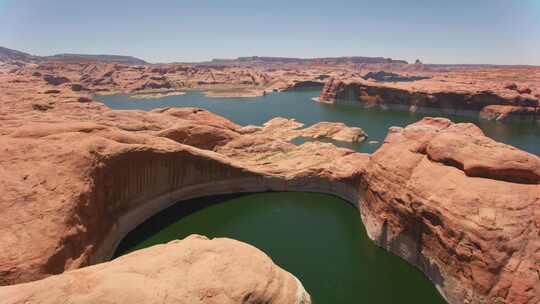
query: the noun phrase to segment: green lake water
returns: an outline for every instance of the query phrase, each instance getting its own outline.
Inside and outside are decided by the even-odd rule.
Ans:
[[[327,194],[287,192],[270,192],[256,194],[202,198],[180,203],[158,214],[130,233],[119,246],[116,256],[135,250],[185,237],[191,234],[201,234],[210,237],[230,237],[254,245],[271,257],[275,263],[298,277],[316,304],[335,304],[364,303],[368,304],[391,303],[421,303],[432,304],[445,303],[433,285],[421,272],[398,257],[378,247],[368,238],[358,212],[353,206],[339,198]]]
[[[317,304],[362,303],[444,303],[434,287],[422,273],[399,258],[374,245],[368,238],[357,210],[339,198],[323,194],[291,193],[266,193],[203,198],[177,204],[146,222],[128,235],[119,246],[118,255],[134,250],[184,237],[194,233],[214,237],[229,237],[249,243],[264,251],[279,265],[299,278],[310,293]],[[359,151],[371,153],[377,149],[391,126],[405,126],[429,115],[418,114],[401,111],[387,111],[367,109],[349,105],[332,105],[317,103],[311,100],[320,93],[315,90],[301,90],[274,94],[252,98],[209,98],[200,92],[189,92],[185,95],[167,97],[154,100],[132,99],[128,95],[94,96],[112,109],[130,109],[149,110],[160,107],[197,107],[206,109],[242,125],[250,124],[261,125],[272,118],[279,116],[296,119],[308,126],[321,121],[342,122],[350,126],[362,127],[370,136],[363,144],[339,144]],[[533,123],[502,123],[482,121],[469,117],[439,115],[457,122],[474,122],[489,136],[497,140],[540,155],[540,125]],[[296,139],[295,143],[301,143],[302,139]],[[380,143],[369,144],[374,140]]]
[[[149,110],[161,107],[197,107],[209,110],[242,125],[252,124],[259,125],[277,116],[293,118],[309,126],[321,121],[342,122],[350,126],[361,127],[369,136],[365,142],[356,145],[344,144],[339,145],[370,153],[377,149],[387,133],[389,126],[406,126],[426,116],[434,116],[423,114],[412,113],[405,111],[366,109],[352,105],[333,105],[314,102],[312,98],[319,95],[319,90],[299,90],[290,92],[270,93],[265,96],[249,98],[207,98],[202,92],[191,91],[184,95],[166,97],[154,100],[142,99],[133,99],[128,95],[94,96],[112,109],[134,109]],[[471,122],[476,124],[489,136],[499,141],[506,143],[540,156],[540,124],[529,122],[502,123],[480,120],[471,117],[467,117],[441,114],[436,116],[451,118],[454,122]],[[375,139],[379,144],[370,144]],[[298,138],[297,143],[302,140]]]

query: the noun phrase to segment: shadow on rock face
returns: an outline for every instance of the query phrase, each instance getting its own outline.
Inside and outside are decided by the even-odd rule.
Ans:
[[[134,244],[140,243],[141,241],[169,226],[180,219],[205,208],[218,204],[224,201],[246,195],[249,193],[237,193],[232,194],[218,195],[201,198],[197,198],[179,202],[153,216],[152,218],[147,220],[125,236],[119,244],[113,256],[114,259],[127,253],[129,248],[132,248]]]
[[[436,286],[440,290],[444,285],[445,281],[437,264],[431,262],[422,252],[423,246],[423,236],[425,229],[423,230],[419,221],[415,226],[414,231],[406,230],[400,233],[396,236],[392,238],[389,232],[388,222],[386,219],[382,226],[381,232],[376,242],[380,246],[401,257],[421,270]]]
[[[430,79],[430,77],[420,76],[406,76],[394,73],[387,72],[383,71],[380,71],[376,72],[369,72],[365,75],[362,78],[366,80],[374,80],[380,82],[411,82],[426,79]]]

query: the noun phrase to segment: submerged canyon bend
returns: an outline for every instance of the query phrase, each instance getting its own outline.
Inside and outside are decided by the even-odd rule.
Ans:
[[[309,203],[294,193],[282,193],[280,197],[292,206],[288,206],[281,202],[286,208],[296,208],[298,213],[305,213],[304,218],[293,224],[272,223],[268,218],[266,227],[254,231],[253,222],[264,219],[266,209],[271,210],[273,194],[262,194],[246,197],[244,204],[224,200],[229,209],[221,206],[221,214],[204,216],[212,211],[203,211],[155,232],[150,236],[139,230],[138,248],[143,248],[152,244],[161,243],[185,234],[186,230],[196,234],[205,231],[204,235],[223,236],[246,241],[262,249],[275,259],[282,256],[280,264],[290,270],[304,282],[311,282],[306,287],[312,296],[312,300],[321,303],[353,303],[358,293],[362,293],[362,299],[371,303],[392,303],[400,300],[406,303],[417,301],[424,303],[436,303],[442,301],[431,291],[422,286],[428,283],[421,280],[400,265],[402,261],[377,257],[385,253],[368,248],[349,247],[356,244],[369,247],[361,237],[363,233],[340,212],[340,227],[350,223],[345,229],[353,231],[361,239],[347,240],[353,244],[332,245],[325,237],[335,241],[348,234],[340,230],[336,232],[332,227],[336,213],[328,210],[330,219],[320,218]],[[368,135],[368,139],[360,143],[349,143],[330,140],[333,144],[363,152],[374,152],[383,141],[389,128],[393,126],[405,126],[430,115],[411,113],[395,110],[364,109],[350,104],[340,105],[319,104],[312,100],[320,93],[315,89],[299,89],[286,92],[269,94],[260,97],[240,98],[211,98],[198,91],[188,92],[183,96],[166,97],[153,100],[140,99],[126,95],[100,96],[95,97],[113,109],[139,109],[148,110],[165,107],[200,107],[221,115],[243,125],[262,125],[274,117],[293,118],[308,126],[323,121],[343,122],[348,126],[362,127]],[[474,122],[482,128],[485,133],[505,142],[540,154],[540,145],[534,144],[540,141],[540,127],[534,122],[515,122],[503,124],[456,115],[445,115],[456,122]],[[305,228],[304,237],[300,233],[287,241],[284,232],[301,231]],[[306,255],[314,256],[312,263],[306,265]],[[325,206],[330,210],[341,210],[339,206]],[[313,248],[318,242],[322,247],[304,252],[308,248]],[[283,244],[297,244],[291,250]],[[281,233],[274,231],[277,226],[285,230]],[[336,269],[340,263],[345,264],[341,270]],[[391,285],[393,292],[384,292]],[[300,215],[292,213],[288,215],[293,218]],[[222,215],[223,227],[218,224]],[[196,229],[182,222],[191,223]],[[371,251],[371,258],[364,255]],[[282,212],[279,218],[288,216]],[[373,268],[367,266],[371,260]],[[160,223],[160,218],[153,220]],[[358,265],[363,260],[367,263]],[[329,204],[340,204],[336,201]],[[238,215],[229,218],[233,213]],[[248,215],[241,216],[245,211]]]

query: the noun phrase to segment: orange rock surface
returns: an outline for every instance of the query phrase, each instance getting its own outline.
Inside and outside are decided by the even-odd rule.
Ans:
[[[383,146],[372,155],[362,182],[363,202],[360,210],[369,235],[381,246],[401,256],[422,270],[442,290],[450,303],[537,303],[540,299],[540,187],[540,161],[538,157],[486,138],[475,125],[466,123],[454,124],[448,120],[440,118],[423,120],[404,128],[393,128],[387,137]]]
[[[318,99],[322,102],[342,102],[349,101],[365,107],[394,108],[407,110],[412,112],[460,114],[479,117],[485,119],[502,121],[511,119],[524,120],[540,120],[540,68],[534,67],[511,67],[507,68],[494,68],[441,71],[425,70],[421,72],[413,72],[412,75],[420,75],[427,78],[413,81],[380,82],[354,77],[344,77],[332,78],[327,81]]]
[[[202,236],[192,235],[184,239],[151,247],[121,257],[109,262],[69,272],[31,283],[0,288],[0,298],[5,304],[58,303],[177,303],[187,304],[198,303],[221,303],[225,304],[258,303],[293,304],[311,304],[310,297],[296,278],[274,264],[268,256],[250,245],[224,238],[210,240]]]

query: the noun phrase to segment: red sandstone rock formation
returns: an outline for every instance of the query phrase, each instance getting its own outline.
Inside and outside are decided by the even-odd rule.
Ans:
[[[536,118],[536,119],[540,118],[540,107],[536,106],[535,107],[519,106],[497,105],[488,105],[483,108],[480,113],[478,117],[488,120],[506,121],[511,120],[528,120]]]
[[[272,139],[288,141],[300,137],[304,137],[316,139],[327,139],[344,142],[353,143],[358,143],[364,141],[367,135],[361,128],[355,127],[349,127],[342,123],[328,122],[321,122],[306,128],[301,128],[305,125],[293,119],[289,119],[280,117],[276,117],[265,123],[263,127],[249,126],[237,129],[237,131],[243,134],[249,134],[253,136],[258,136],[267,137]]]
[[[46,82],[52,85],[59,85],[70,82],[70,81],[68,78],[60,76],[49,75],[45,75],[43,78]]]
[[[62,71],[62,76],[89,85],[89,90],[130,90],[150,77],[145,67],[98,65],[47,65],[0,73],[0,209],[0,227],[7,227],[0,235],[0,285],[31,281],[107,260],[122,237],[145,219],[179,200],[212,194],[249,191],[282,190],[318,191],[336,194],[357,205],[369,234],[377,243],[419,267],[440,289],[450,303],[539,303],[540,201],[539,158],[487,138],[472,124],[455,124],[443,119],[426,119],[403,129],[392,128],[381,148],[371,156],[313,141],[299,146],[261,132],[262,128],[253,127],[243,128],[221,117],[199,109],[160,109],[152,111],[113,111],[73,90],[69,83],[53,86],[41,78],[31,76],[36,70],[46,74]],[[52,280],[67,280],[62,276],[34,283],[0,290],[13,295],[9,290],[44,290]],[[284,127],[289,132],[287,123],[274,130],[279,134]],[[341,87],[340,82],[331,81],[332,86]],[[197,71],[180,69],[183,74]],[[51,89],[56,93],[43,94]]]
[[[334,78],[327,81],[318,99],[322,102],[353,102],[365,107],[394,108],[417,112],[435,113],[440,112],[452,114],[471,115],[485,119],[505,121],[510,119],[529,120],[539,120],[540,99],[532,93],[540,89],[540,69],[531,68],[527,75],[522,69],[490,70],[474,72],[433,73],[431,78],[404,82],[375,82],[352,78]],[[514,83],[510,84],[503,84],[508,79],[516,79],[521,81],[520,87]],[[534,91],[526,83],[535,84]]]
[[[450,303],[537,303],[540,299],[539,271],[540,249],[540,161],[538,157],[486,138],[478,128],[471,124],[454,124],[445,119],[425,119],[403,129],[397,128],[392,129],[381,148],[373,154],[362,183],[363,201],[361,205],[361,213],[370,237],[383,247],[401,256],[422,270],[442,291]]]
[[[129,231],[153,214],[182,199],[221,193],[275,190],[307,190],[331,192],[341,189],[339,194],[352,200],[355,194],[352,182],[358,175],[359,162],[367,161],[368,156],[337,148],[329,144],[297,146],[264,136],[244,136],[239,132],[240,126],[204,110],[188,108],[169,108],[150,111],[112,111],[97,102],[78,102],[82,96],[67,86],[59,86],[60,93],[54,98],[46,95],[49,101],[44,108],[35,106],[43,103],[41,92],[51,87],[39,78],[11,82],[12,76],[8,75],[0,81],[0,88],[4,94],[0,96],[1,113],[0,146],[4,147],[0,152],[0,189],[1,227],[10,227],[10,233],[0,233],[0,274],[0,285],[30,281],[106,260],[111,256],[118,241]],[[258,149],[236,151],[230,147],[252,138],[259,141]],[[269,159],[282,159],[281,165],[277,166],[262,159],[263,155]],[[229,144],[233,145],[223,150],[231,154],[213,152]],[[344,159],[353,159],[350,155],[357,155],[358,161],[348,163]],[[288,150],[276,149],[278,145],[287,146]],[[243,153],[237,159],[233,153]],[[12,102],[14,95],[20,102]]]
[[[192,235],[180,241],[173,241],[167,244],[150,247],[118,258],[113,261],[69,272],[31,283],[0,288],[0,298],[4,304],[61,303],[181,303],[185,304],[200,303],[239,303],[311,304],[310,297],[296,278],[274,264],[268,256],[250,245],[224,238],[210,240],[202,236]]]

